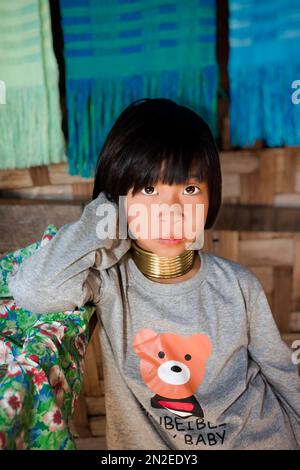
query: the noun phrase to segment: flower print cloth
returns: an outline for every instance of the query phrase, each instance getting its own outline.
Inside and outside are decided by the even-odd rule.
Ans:
[[[68,421],[74,409],[80,390],[82,380],[84,356],[89,337],[88,323],[95,308],[88,306],[70,310],[38,315],[19,306],[11,296],[8,287],[8,280],[18,269],[23,260],[29,257],[55,236],[57,229],[49,224],[41,240],[25,248],[6,254],[0,258],[0,449],[42,449],[53,450],[76,449],[73,439],[68,427]]]

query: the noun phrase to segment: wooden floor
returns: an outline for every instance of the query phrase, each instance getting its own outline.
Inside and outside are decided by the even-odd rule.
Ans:
[[[107,450],[106,441],[105,437],[91,437],[89,438],[77,438],[76,437],[75,442],[77,449],[78,450]]]

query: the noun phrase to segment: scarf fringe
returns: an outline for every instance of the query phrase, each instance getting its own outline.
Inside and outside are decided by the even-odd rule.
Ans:
[[[217,131],[217,92],[219,81],[219,72],[216,64],[205,68],[189,68],[179,71],[171,71],[157,74],[139,75],[108,80],[99,78],[87,80],[70,80],[67,84],[68,141],[68,151],[69,171],[70,175],[79,175],[83,177],[93,177],[99,154],[108,133],[113,124],[125,107],[135,100],[146,97],[155,98],[161,97],[173,99],[179,104],[188,106],[203,117],[208,123],[215,136]]]
[[[300,105],[292,104],[292,94],[296,90],[291,87],[293,81],[300,77],[300,66],[295,64],[281,64],[270,66],[268,63],[268,67],[235,69],[230,69],[230,139],[232,145],[241,147],[254,145],[257,139],[263,139],[268,146],[273,147],[288,145],[295,146],[300,145]]]
[[[65,144],[61,126],[61,113],[59,101],[56,93],[50,92],[48,93],[44,86],[16,87],[11,87],[7,86],[6,93],[6,104],[0,105],[0,169],[4,170],[9,169],[23,169],[38,165],[45,165],[67,161]],[[49,86],[58,87],[56,82]]]

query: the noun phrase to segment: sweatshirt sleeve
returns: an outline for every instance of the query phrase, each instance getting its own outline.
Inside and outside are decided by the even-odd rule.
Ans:
[[[100,299],[100,279],[99,270],[104,270],[116,264],[129,249],[131,245],[131,240],[127,238],[118,238],[119,221],[118,216],[118,205],[108,200],[105,194],[101,192],[98,197],[86,205],[79,220],[65,225],[59,229],[53,239],[39,249],[30,257],[22,262],[18,269],[10,279],[8,285],[11,293],[18,305],[35,313],[46,313],[67,310],[82,306],[87,302],[98,303]],[[111,235],[107,235],[105,231],[98,230],[98,224],[101,220],[100,215],[105,215],[105,221],[109,230],[115,230]],[[99,205],[109,203],[109,210],[99,214]]]
[[[297,364],[293,363],[292,356],[293,352],[282,339],[271,310],[265,293],[260,283],[259,292],[254,303],[250,309],[249,336],[248,350],[250,355],[260,367],[263,374],[281,403],[288,416],[294,432],[297,441],[300,448],[300,378]]]

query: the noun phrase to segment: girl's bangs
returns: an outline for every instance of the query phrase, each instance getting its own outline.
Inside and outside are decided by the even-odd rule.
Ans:
[[[192,149],[185,148],[181,149],[175,149],[172,151],[163,151],[159,154],[153,155],[149,153],[138,160],[143,162],[143,171],[135,172],[134,179],[132,183],[132,194],[134,195],[140,190],[148,186],[153,186],[159,183],[168,185],[188,183],[191,178],[199,180],[199,182],[209,181],[210,175],[210,168],[209,161],[203,147],[202,148]]]

